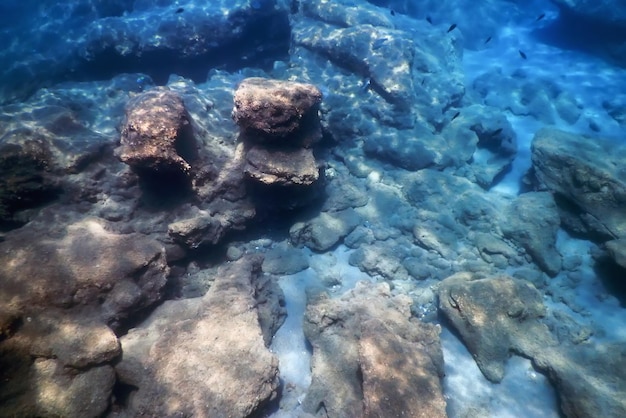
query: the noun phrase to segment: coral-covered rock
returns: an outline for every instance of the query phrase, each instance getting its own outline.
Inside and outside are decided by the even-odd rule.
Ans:
[[[234,120],[241,128],[247,139],[254,142],[277,142],[282,145],[299,146],[308,146],[317,141],[321,138],[321,130],[318,113],[319,105],[322,99],[322,93],[313,85],[295,82],[257,78],[247,78],[240,83],[234,95],[234,107],[232,115]]]
[[[191,168],[189,163],[195,152],[194,140],[190,117],[180,96],[166,88],[157,88],[133,97],[129,102],[126,109],[126,116],[121,133],[120,146],[117,150],[120,159],[139,172],[164,172],[188,174]]]

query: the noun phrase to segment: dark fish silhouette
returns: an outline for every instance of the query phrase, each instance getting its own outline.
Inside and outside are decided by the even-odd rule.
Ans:
[[[500,128],[496,129],[496,130],[492,132],[491,136],[494,137],[500,134],[503,130],[503,128]]]
[[[491,41],[492,37],[490,36],[488,36],[485,41],[484,43],[485,45],[489,43]]]
[[[525,60],[527,59],[527,55],[523,52],[524,51],[518,50],[520,57],[524,59]]]
[[[537,22],[541,20],[545,17],[545,13],[540,14],[537,18],[536,21]]]
[[[395,16],[396,12],[392,9],[390,9],[390,14],[393,16]]]
[[[185,9],[181,7],[179,8],[174,12],[177,14],[179,14],[183,12],[184,10]]]
[[[432,20],[430,16],[427,16],[426,18],[427,19],[425,20],[431,24],[433,24]]]
[[[452,116],[451,121],[455,120],[460,114],[460,111],[458,111]]]
[[[457,24],[453,24],[448,28],[447,33],[448,33],[454,30],[457,26]]]

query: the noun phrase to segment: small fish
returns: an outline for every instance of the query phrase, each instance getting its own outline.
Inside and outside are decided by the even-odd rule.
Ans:
[[[449,33],[454,30],[457,26],[457,24],[453,23],[455,24],[453,24],[448,28],[447,33]]]
[[[492,36],[488,36],[484,42],[485,45],[489,43],[492,39]]]
[[[371,78],[368,78],[364,79],[361,87],[362,91],[366,91],[370,88],[371,84]]]
[[[503,130],[503,128],[500,128],[496,129],[496,130],[492,132],[491,136],[494,137],[499,135]]]
[[[518,50],[520,57],[525,60],[527,59],[527,55],[521,50]]]
[[[175,12],[176,14],[180,14],[180,13],[184,12],[184,8],[183,7],[179,7]]]
[[[426,80],[424,77],[421,82],[421,85],[424,86]]]
[[[374,50],[378,49],[384,45],[384,43],[389,39],[385,37],[386,38],[380,38],[375,40],[372,44],[372,49]]]
[[[452,117],[450,121],[452,121],[456,119],[460,114],[460,111],[457,111]]]
[[[430,16],[427,16],[426,19],[426,21],[432,25],[433,24],[432,20]]]
[[[396,12],[392,9],[390,9],[390,12],[391,16],[395,16],[396,14]]]
[[[545,13],[540,14],[536,19],[536,23],[537,22],[541,20],[545,17]]]

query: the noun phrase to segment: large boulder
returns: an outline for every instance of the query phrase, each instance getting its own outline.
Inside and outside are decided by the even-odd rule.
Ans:
[[[3,371],[3,378],[0,384],[0,395],[3,416],[59,416],[70,417],[101,416],[108,408],[116,375],[111,364],[121,353],[120,346],[116,337],[108,327],[99,322],[79,314],[68,314],[62,310],[50,309],[45,313],[28,317],[16,333],[0,343],[0,366]]]
[[[626,153],[626,147],[604,139],[588,137],[565,132],[552,128],[544,128],[536,133],[531,146],[531,154],[534,173],[540,188],[552,191],[561,205],[563,222],[572,229],[606,239],[626,237],[626,213],[623,209],[626,204],[626,173],[622,168]]]
[[[561,410],[565,416],[573,418],[604,416],[623,416],[626,412],[626,400],[620,395],[626,391],[624,368],[619,366],[625,350],[619,344],[602,341],[581,343],[580,339],[558,339],[558,328],[568,328],[567,321],[560,320],[557,329],[548,328],[543,318],[546,312],[542,296],[528,281],[503,276],[478,279],[469,274],[457,274],[442,281],[438,288],[439,308],[457,331],[483,373],[491,381],[498,382],[503,378],[506,362],[510,355],[515,354],[531,359],[536,367],[547,375],[558,393]]]
[[[116,0],[104,3],[82,0],[62,4],[52,1],[44,0],[35,8],[11,7],[0,19],[16,15],[1,26],[8,29],[2,35],[8,46],[0,52],[0,73],[6,82],[0,88],[0,103],[31,93],[39,86],[67,80],[73,76],[82,79],[106,79],[118,73],[140,71],[147,74],[160,84],[165,84],[169,75],[175,73],[203,83],[210,68],[221,67],[235,68],[261,66],[266,67],[287,54],[290,35],[287,11],[282,2],[272,0],[253,2],[246,0],[213,1],[199,5],[191,0],[182,0],[174,4],[168,2]],[[8,44],[13,35],[23,40],[20,46]],[[61,32],[68,36],[55,36]],[[263,32],[260,28],[272,28]]]
[[[124,357],[115,368],[121,382],[137,389],[130,396],[127,405],[118,416],[185,416],[248,417],[276,395],[279,384],[278,361],[265,345],[260,322],[261,317],[259,276],[262,259],[258,257],[245,257],[219,269],[210,290],[201,298],[165,302],[142,324],[120,339]]]
[[[190,117],[180,96],[167,88],[159,87],[133,97],[128,103],[126,110],[126,116],[121,133],[120,146],[117,151],[121,160],[129,165],[136,171],[140,173],[165,173],[170,175],[181,174],[188,175],[191,168],[189,162],[195,153],[195,147]]]
[[[280,188],[290,188],[295,191],[310,186],[319,180],[319,170],[311,146],[321,139],[321,127],[318,111],[322,96],[321,92],[313,85],[295,82],[267,79],[255,77],[245,79],[240,83],[234,95],[233,120],[240,126],[240,137],[246,147],[246,162],[244,170],[247,177],[264,190]]]
[[[304,411],[314,414],[323,411],[327,416],[340,417],[364,416],[369,417],[390,416],[445,417],[445,401],[442,394],[443,358],[439,340],[439,326],[409,320],[411,300],[404,296],[391,297],[388,284],[371,285],[362,282],[340,299],[331,299],[324,295],[309,300],[305,315],[304,331],[313,348],[312,369],[312,381],[303,404]]]
[[[439,287],[439,308],[459,333],[486,378],[493,382],[500,382],[504,376],[505,364],[511,353],[538,353],[541,349],[554,344],[546,326],[539,321],[546,314],[541,294],[528,282],[513,279],[507,276],[475,280],[468,274],[459,273],[444,280]]]
[[[76,219],[71,223],[52,227],[46,223],[42,224],[34,223],[6,234],[0,245],[0,330],[6,331],[14,321],[36,314],[52,307],[65,308],[85,308],[91,317],[95,317],[116,327],[130,315],[147,307],[160,300],[169,270],[165,258],[165,250],[161,244],[138,233],[122,234],[114,232],[109,223],[97,218]]]

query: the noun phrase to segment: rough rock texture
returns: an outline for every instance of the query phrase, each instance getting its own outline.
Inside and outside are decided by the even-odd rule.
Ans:
[[[558,392],[562,412],[568,417],[622,416],[626,411],[626,401],[622,395],[626,390],[626,380],[624,376],[624,368],[619,366],[624,350],[614,344],[601,342],[587,343],[564,341],[559,342],[541,319],[546,311],[541,295],[528,281],[506,277],[494,277],[483,279],[475,279],[469,274],[457,274],[446,279],[438,286],[439,308],[453,325],[472,354],[485,377],[495,382],[502,379],[507,358],[514,353],[531,359],[540,370],[546,373]]]
[[[331,248],[354,229],[361,221],[359,215],[352,209],[348,209],[341,211],[332,213],[322,212],[316,217],[308,221],[295,223],[289,230],[291,241],[296,244],[305,245],[316,251],[325,251]]]
[[[27,140],[22,144],[3,144],[0,148],[0,171],[2,175],[0,179],[0,224],[15,221],[15,216],[18,211],[34,207],[52,200],[58,192],[58,184],[48,175],[51,157],[49,150],[39,141]]]
[[[388,9],[365,4],[355,7],[353,2],[346,0],[331,2],[315,0],[302,5],[301,12],[293,17],[294,67],[284,72],[286,78],[304,74],[324,92],[323,109],[329,132],[338,142],[354,146],[344,154],[345,158],[361,162],[364,158],[371,157],[410,170],[433,166],[440,168],[466,164],[470,159],[476,145],[463,136],[450,135],[444,136],[441,128],[449,122],[464,93],[460,64],[462,51],[456,33],[442,34],[425,21],[409,19],[399,15],[391,16]],[[346,68],[350,73],[347,77],[335,78],[327,75],[345,72]]]
[[[309,186],[319,180],[319,170],[312,151],[310,147],[321,139],[321,127],[318,112],[322,94],[315,86],[309,84],[260,78],[247,78],[240,83],[234,95],[234,106],[232,117],[242,130],[240,136],[247,147],[245,171],[247,177],[264,186],[292,187]]]
[[[569,418],[588,418],[600,416],[620,417],[626,415],[626,399],[622,396],[626,391],[626,372],[623,366],[623,361],[626,351],[621,343],[597,343],[592,346],[582,345],[554,350],[548,350],[543,353],[538,353],[534,360],[540,369],[544,370],[554,385],[559,395],[561,409],[564,415]]]
[[[504,236],[513,240],[526,250],[540,267],[551,276],[555,276],[561,269],[561,256],[555,248],[557,232],[560,226],[560,219],[555,202],[551,194],[546,192],[532,192],[523,194],[516,198],[503,214],[501,225]]]
[[[471,274],[458,274],[443,281],[439,287],[439,307],[462,337],[484,375],[492,382],[502,381],[506,361],[512,352],[521,353],[537,353],[549,345],[554,344],[546,326],[538,320],[546,315],[541,294],[530,283],[505,276],[487,279],[471,280]]]
[[[0,367],[2,379],[0,386],[0,398],[2,402],[2,416],[59,416],[70,417],[99,416],[109,407],[109,400],[115,379],[114,369],[110,364],[121,352],[117,338],[108,327],[80,314],[69,315],[61,310],[51,309],[44,313],[27,317],[15,334],[0,343]]]
[[[442,132],[447,137],[467,137],[475,133],[477,140],[467,138],[467,142],[476,144],[476,148],[472,156],[470,167],[476,182],[482,187],[489,188],[510,168],[517,152],[517,146],[516,135],[507,119],[500,110],[492,107],[476,104],[462,109],[454,120]],[[472,175],[467,177],[472,179]]]
[[[86,218],[67,225],[60,225],[48,230],[49,225],[33,224],[8,233],[0,246],[0,330],[4,330],[14,320],[53,306],[61,308],[84,306],[91,308],[90,314],[114,326],[129,315],[156,302],[161,298],[168,270],[162,245],[140,234],[120,234],[111,231],[107,222],[94,218]]]
[[[582,104],[554,80],[532,74],[522,69],[516,71],[511,74],[507,74],[498,68],[486,72],[475,79],[472,86],[475,91],[483,98],[484,104],[499,109],[506,109],[516,115],[531,116],[546,124],[553,124],[560,118],[570,124],[576,123],[583,113]],[[591,117],[585,116],[589,123],[593,122]],[[498,89],[493,89],[492,85],[498,85]]]
[[[234,95],[234,107],[232,117],[249,140],[255,142],[278,142],[283,145],[308,146],[320,139],[321,134],[318,115],[319,105],[322,99],[322,93],[313,85],[295,82],[257,78],[246,78],[239,85]]]
[[[165,87],[159,87],[133,97],[128,103],[126,110],[126,117],[121,132],[120,147],[117,152],[121,160],[130,165],[135,171],[164,172],[175,174],[188,174],[191,168],[189,161],[195,154],[195,146],[190,117],[180,96]]]
[[[626,237],[626,213],[623,209],[626,204],[626,173],[622,168],[626,153],[626,148],[606,140],[576,135],[551,128],[543,128],[535,135],[531,147],[533,168],[540,187],[553,191],[558,199],[564,200],[567,205],[561,205],[571,216],[562,216],[563,222],[572,229],[578,230],[580,225],[593,235],[608,238],[617,238]]]
[[[312,150],[305,148],[281,150],[283,149],[266,148],[258,146],[253,146],[246,155],[246,164],[244,170],[245,174],[250,178],[266,185],[291,186],[308,186],[319,180],[319,171]]]
[[[128,401],[128,405],[118,416],[176,416],[247,417],[275,395],[278,387],[278,361],[265,346],[259,319],[258,301],[255,297],[257,279],[262,259],[258,257],[246,257],[220,268],[213,285],[204,297],[179,301],[168,301],[157,309],[147,321],[121,339],[123,358],[116,368],[119,379],[124,383],[138,388]]]
[[[443,358],[439,342],[439,330],[437,326],[409,321],[411,299],[401,296],[391,297],[388,284],[374,285],[362,282],[340,299],[330,299],[323,295],[309,301],[305,315],[304,331],[313,348],[312,369],[312,382],[303,403],[303,409],[308,412],[336,417],[379,416],[445,417],[445,401],[442,396]]]

